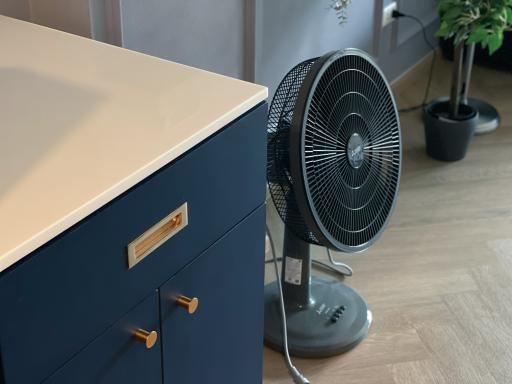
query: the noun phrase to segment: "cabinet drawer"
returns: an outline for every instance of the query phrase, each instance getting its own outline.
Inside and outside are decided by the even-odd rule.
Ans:
[[[263,311],[265,209],[261,208],[236,227],[178,274],[160,288],[164,383],[173,384],[222,383],[227,384],[260,384],[262,380]],[[199,300],[196,311],[192,314],[185,308],[177,304],[177,300],[182,295]]]
[[[265,128],[266,105],[261,105],[249,113],[163,169],[142,182],[58,237],[0,276],[0,353],[7,384],[38,382],[49,375],[143,298],[151,290],[159,286],[262,203],[265,197]],[[130,270],[127,261],[127,245],[184,203],[188,203],[188,225]]]
[[[43,384],[113,384],[117,383],[130,384],[158,384],[162,383],[160,340],[149,339],[146,346],[142,339],[138,340],[135,336],[135,332],[143,330],[148,332],[155,331],[160,336],[158,312],[158,294],[156,291],[118,321],[48,379]]]

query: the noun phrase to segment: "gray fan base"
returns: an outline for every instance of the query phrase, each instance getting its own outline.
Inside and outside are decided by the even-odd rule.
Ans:
[[[475,134],[478,135],[492,132],[492,131],[496,130],[500,123],[500,117],[497,110],[491,105],[481,100],[470,98],[467,103],[479,111],[477,126],[475,128]]]
[[[478,110],[478,121],[475,128],[474,135],[480,135],[490,133],[496,130],[500,123],[500,116],[498,112],[495,107],[485,101],[473,98],[468,98],[468,104],[477,110]],[[442,97],[434,101],[447,101],[449,97]]]
[[[342,283],[312,276],[310,288],[311,305],[306,308],[286,308],[288,332],[288,342],[290,354],[299,357],[310,357],[317,358],[333,356],[348,351],[357,345],[368,333],[372,320],[372,314],[365,300],[353,289]],[[277,285],[275,281],[265,287],[265,344],[271,348],[283,352],[283,341],[282,324]],[[336,310],[340,313],[339,317],[336,321]]]

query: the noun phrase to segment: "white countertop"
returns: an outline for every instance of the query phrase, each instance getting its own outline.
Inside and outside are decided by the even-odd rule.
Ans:
[[[105,204],[267,98],[267,88],[185,66],[28,23],[0,16],[0,271],[5,269]]]

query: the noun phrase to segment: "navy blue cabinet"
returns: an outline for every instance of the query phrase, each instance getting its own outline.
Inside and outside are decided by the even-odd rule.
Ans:
[[[155,378],[178,384],[212,382],[255,383],[261,381],[262,306],[264,227],[265,173],[266,104],[261,104],[185,154],[0,274],[0,384],[67,383],[153,383]],[[188,225],[132,268],[128,267],[127,245],[184,203],[188,205]],[[142,350],[130,336],[125,325],[138,323],[149,329],[164,323],[162,345],[148,351]],[[196,295],[202,298],[196,315],[188,317],[171,305],[168,298],[173,289],[183,291],[183,295]],[[177,371],[176,366],[189,367],[190,379]],[[161,319],[153,292],[160,290]],[[151,368],[151,372],[135,371],[139,363]],[[191,368],[204,363],[203,376]],[[201,381],[207,373],[220,381]],[[155,362],[164,360],[163,374]],[[231,362],[238,359],[238,368],[234,369]],[[151,297],[142,302],[152,292]]]
[[[158,294],[154,292],[106,331],[51,377],[43,384],[107,384],[113,383],[134,384],[160,384],[162,380],[160,341]],[[149,333],[147,340],[141,339],[145,332]],[[139,340],[135,334],[140,334]]]
[[[164,384],[205,384],[209,383],[236,384],[260,384],[262,380],[261,376],[263,328],[264,236],[265,218],[265,210],[263,206],[248,218],[228,233],[205,252],[196,260],[160,288],[164,380]],[[176,302],[183,296],[192,299],[198,298],[197,309],[192,313]]]

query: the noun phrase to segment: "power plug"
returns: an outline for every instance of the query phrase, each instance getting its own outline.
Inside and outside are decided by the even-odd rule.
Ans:
[[[397,11],[398,7],[398,5],[396,1],[394,1],[386,6],[383,10],[382,22],[382,26],[384,27],[386,26],[394,21],[393,12]]]

